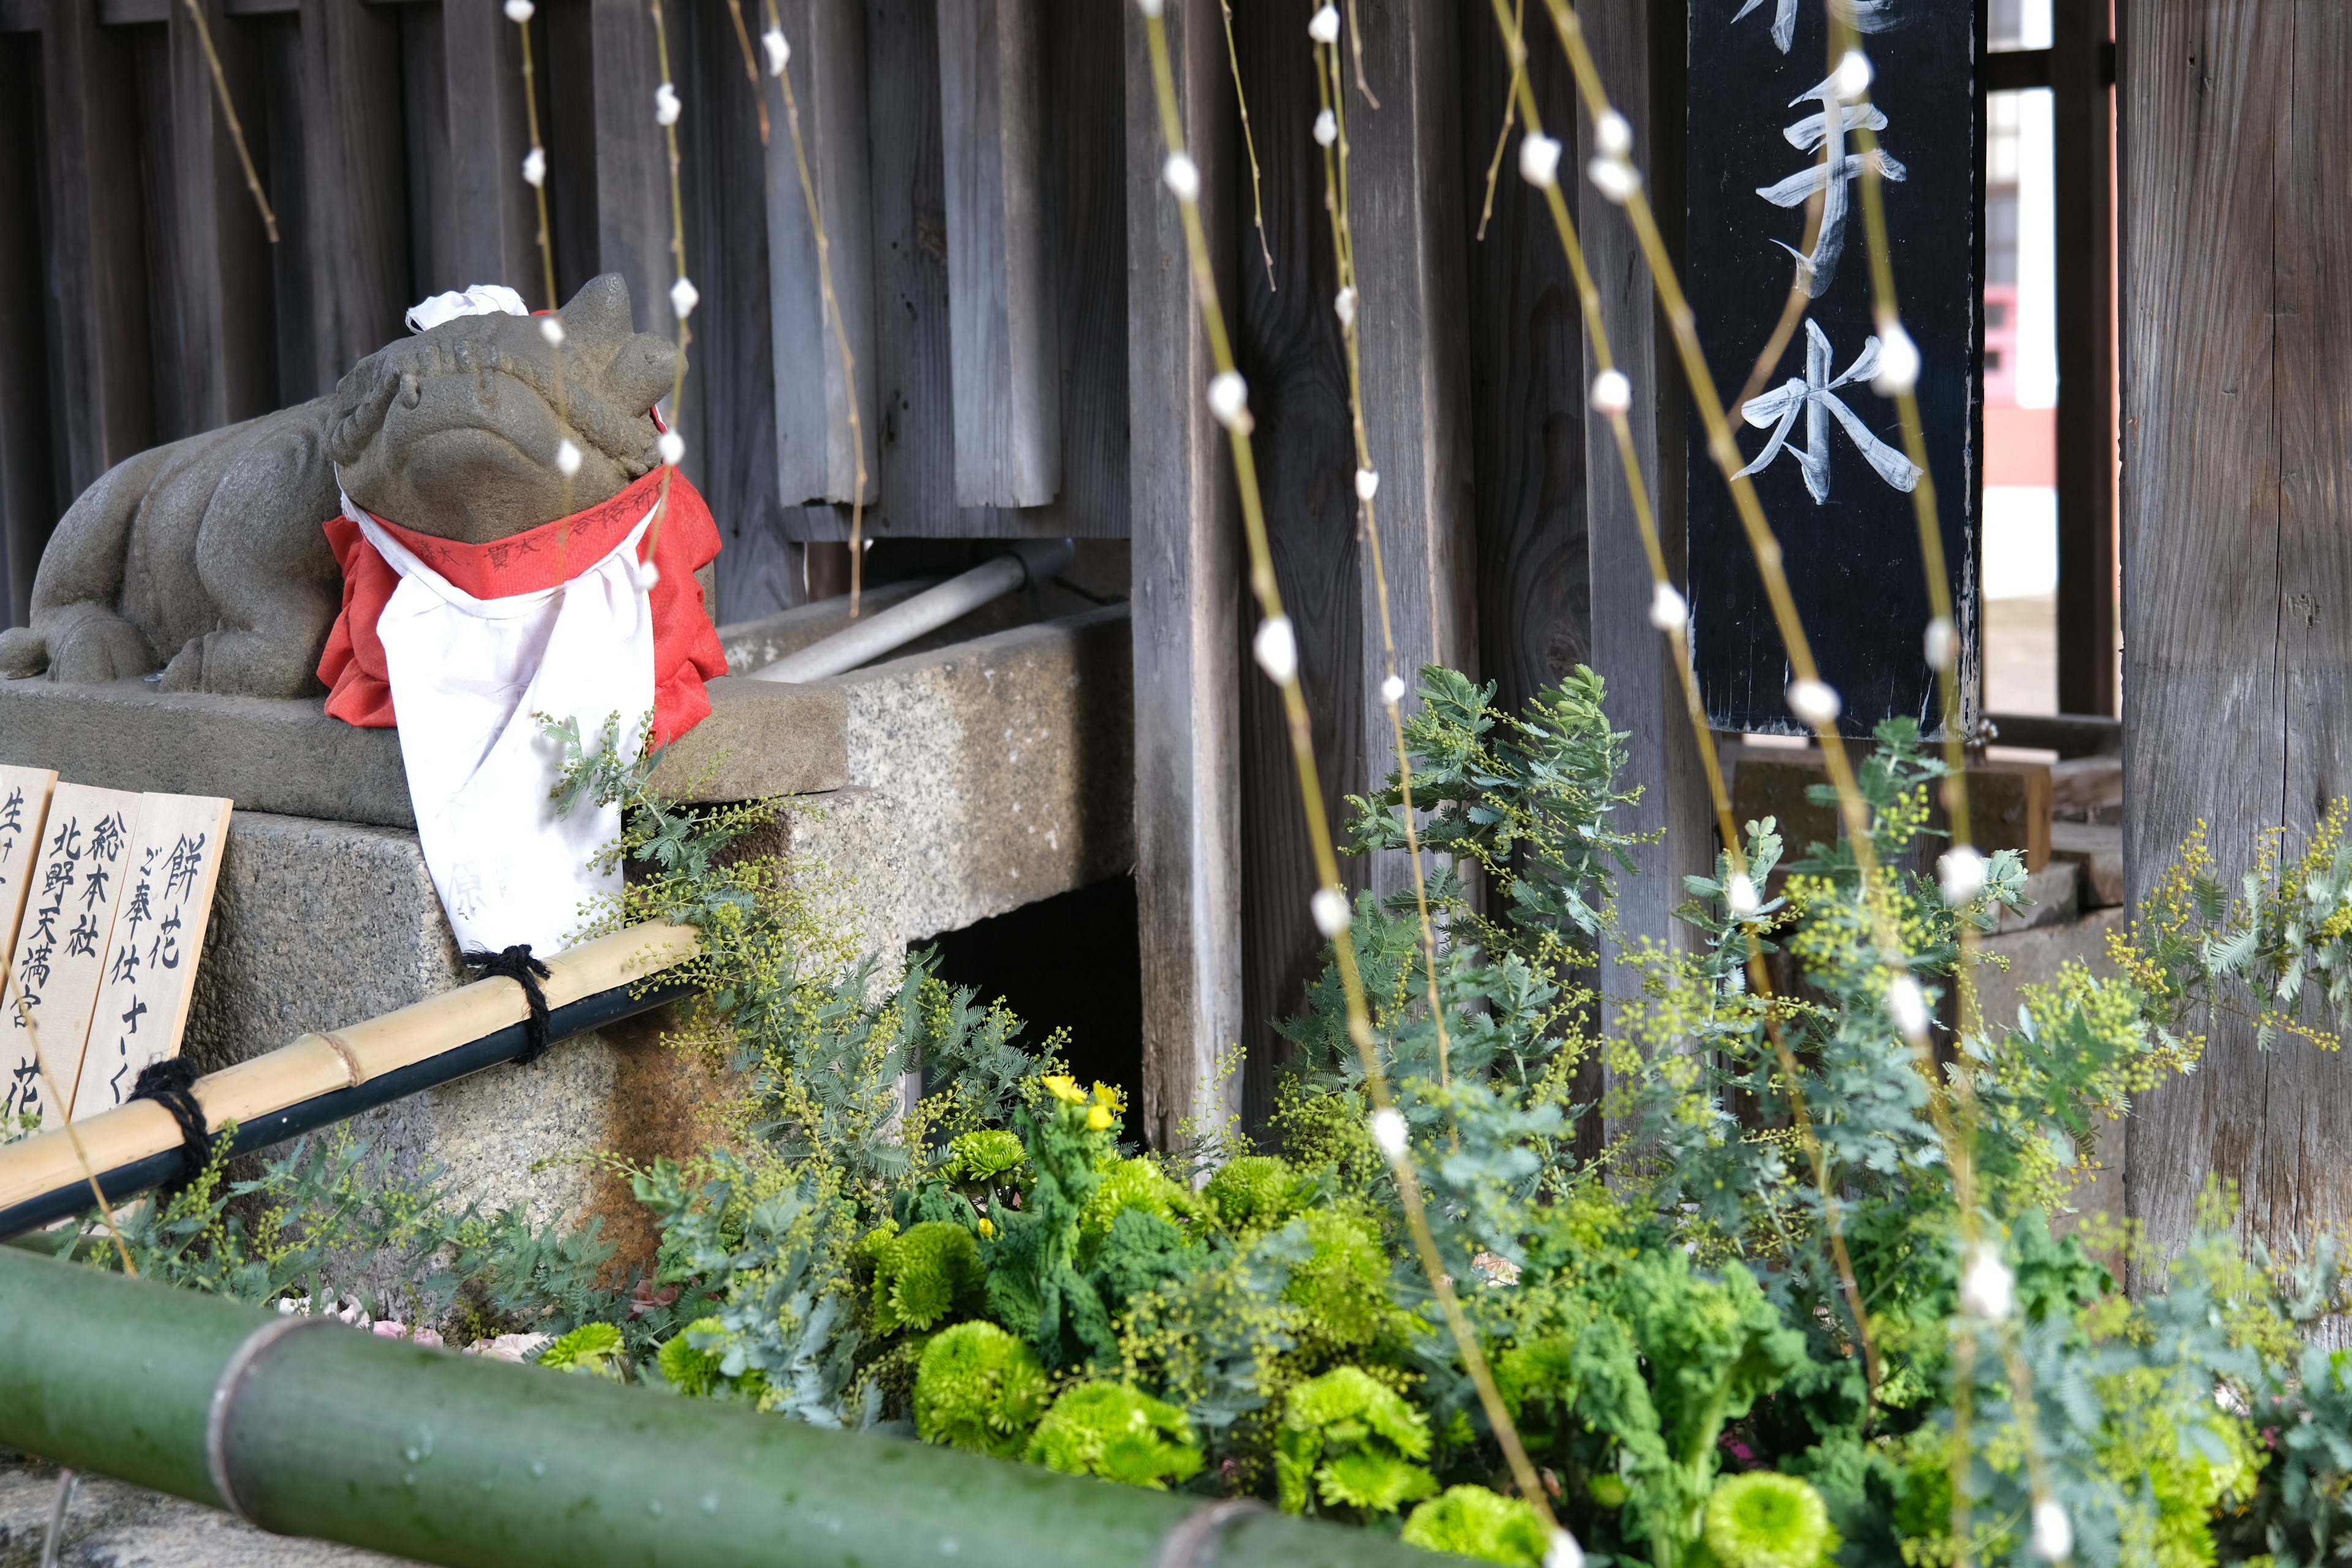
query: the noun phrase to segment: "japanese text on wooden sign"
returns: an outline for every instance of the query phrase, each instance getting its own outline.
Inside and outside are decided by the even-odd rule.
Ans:
[[[226,799],[125,793],[54,782],[54,774],[0,768],[0,937],[8,938],[8,1002],[0,1037],[0,1127],[14,1128],[26,1117],[49,1118],[68,1108],[79,1117],[121,1103],[143,1067],[178,1052],[231,808]],[[21,907],[12,907],[11,882],[22,882]]]
[[[1965,692],[1973,692],[1977,383],[1975,343],[1980,270],[1975,5],[1955,0],[1693,0],[1689,14],[1685,269],[1711,371],[1727,398],[1748,383],[1796,285],[1804,291],[1803,316],[1777,364],[1763,367],[1760,390],[1730,413],[1748,474],[1782,548],[1790,584],[1823,678],[1842,694],[1845,732],[1864,735],[1882,719],[1907,715],[1938,731],[1941,700],[1923,645],[1931,615],[1914,507],[1922,474],[1904,450],[1894,402],[1873,390],[1882,353],[1862,199],[1865,174],[1880,180],[1902,323],[1921,357],[1916,389],[1944,551],[1951,571]],[[1782,696],[1791,672],[1732,500],[1695,420],[1688,435],[1688,536],[1693,654],[1710,721],[1723,730],[1797,730]],[[1836,5],[1867,51],[1868,68],[1833,58],[1825,5]]]

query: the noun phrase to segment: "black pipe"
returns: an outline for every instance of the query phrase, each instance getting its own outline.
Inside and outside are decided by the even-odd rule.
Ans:
[[[227,1151],[230,1156],[244,1154],[286,1142],[310,1131],[520,1057],[527,1046],[527,1025],[519,1021],[477,1039],[369,1079],[357,1086],[320,1095],[238,1123]],[[694,988],[683,981],[662,982],[659,977],[606,990],[551,1010],[548,1036],[551,1042],[571,1038],[689,995]],[[47,1226],[94,1206],[89,1183],[78,1180],[0,1210],[0,1242]],[[98,1173],[100,1186],[110,1204],[192,1175],[182,1144]]]

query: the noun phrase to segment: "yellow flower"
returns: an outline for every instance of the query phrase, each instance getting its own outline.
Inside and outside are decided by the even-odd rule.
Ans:
[[[1087,1095],[1077,1088],[1073,1078],[1067,1075],[1046,1075],[1039,1080],[1057,1100],[1075,1104],[1087,1103]]]
[[[991,1219],[983,1215],[978,1219],[978,1232],[982,1238],[993,1238],[994,1227]]]
[[[1090,1130],[1098,1131],[1108,1130],[1112,1122],[1112,1113],[1108,1104],[1097,1103],[1089,1110],[1086,1122]]]

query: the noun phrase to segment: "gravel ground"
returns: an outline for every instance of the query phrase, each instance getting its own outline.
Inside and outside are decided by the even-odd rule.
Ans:
[[[336,1544],[268,1534],[250,1528],[218,1510],[108,1479],[85,1475],[78,1483],[62,1534],[58,1568],[412,1568],[404,1561]],[[0,1455],[0,1568],[37,1568],[58,1489],[56,1468],[16,1456]]]

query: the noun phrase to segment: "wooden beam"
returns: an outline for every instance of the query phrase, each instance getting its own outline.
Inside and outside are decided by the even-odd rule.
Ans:
[[[2111,99],[2105,62],[2110,0],[2056,0],[2051,56],[2054,133],[2056,323],[2059,398],[2056,417],[2058,707],[2063,712],[2111,713],[2116,708],[2116,575]]]
[[[1367,769],[1362,639],[1378,632],[1365,626],[1346,365],[1334,306],[1337,280],[1319,150],[1311,137],[1317,110],[1311,44],[1296,13],[1283,7],[1236,6],[1234,22],[1260,170],[1273,267],[1269,271],[1255,234],[1238,227],[1218,254],[1235,268],[1237,299],[1229,309],[1236,358],[1250,387],[1255,454],[1280,596],[1297,633],[1299,666],[1327,816],[1335,826],[1347,821],[1345,795]],[[1254,1126],[1271,1110],[1276,1069],[1286,1049],[1272,1025],[1299,1011],[1306,985],[1325,963],[1325,947],[1308,915],[1315,874],[1279,691],[1246,661],[1240,668],[1240,767],[1235,806],[1241,834],[1244,1117]],[[1351,896],[1366,885],[1370,870],[1361,858],[1343,858],[1339,867]],[[1244,169],[1203,165],[1205,184],[1244,179]],[[1255,629],[1255,607],[1245,601],[1242,637]]]
[[[1475,518],[1465,364],[1465,247],[1456,16],[1474,26],[1483,15],[1453,0],[1402,0],[1360,10],[1363,70],[1380,108],[1371,108],[1346,71],[1353,247],[1360,295],[1357,310],[1363,416],[1372,467],[1381,475],[1374,504],[1381,549],[1378,573],[1369,550],[1358,561],[1361,670],[1357,695],[1366,750],[1340,782],[1352,794],[1376,788],[1395,766],[1392,733],[1381,688],[1390,666],[1381,637],[1382,590],[1408,715],[1418,707],[1417,671],[1432,662],[1465,669],[1475,668]],[[1370,858],[1370,886],[1381,898],[1412,889],[1409,857],[1389,851]],[[1334,479],[1351,487],[1352,461]]]
[[[1053,500],[1061,489],[1060,335],[1047,217],[1043,55],[1045,0],[941,0],[939,14],[957,495],[961,505],[1038,506]]]
[[[302,184],[309,222],[301,253],[310,278],[306,385],[288,388],[289,399],[329,392],[357,361],[404,333],[404,312],[422,293],[411,289],[404,139],[383,133],[401,115],[399,14],[359,0],[299,0]]]
[[[59,500],[68,501],[113,464],[154,443],[143,216],[137,146],[138,106],[130,42],[118,34],[100,31],[95,0],[49,0],[42,40],[51,221],[49,265],[60,384],[56,418],[63,433],[64,471]]]
[[[595,102],[594,140],[600,270],[621,272],[628,282],[639,330],[674,334],[676,320],[667,296],[678,274],[670,252],[669,190],[666,144],[655,117],[656,89],[662,79],[652,22],[641,0],[591,0]]]
[[[1613,724],[1628,732],[1628,779],[1643,787],[1642,799],[1620,816],[1623,830],[1663,835],[1660,844],[1640,852],[1641,875],[1618,881],[1620,920],[1628,935],[1676,943],[1687,930],[1673,919],[1686,874],[1712,869],[1717,834],[1671,644],[1647,620],[1654,584],[1613,434],[1605,420],[1585,421],[1591,663],[1609,683],[1605,706]],[[1650,277],[1625,215],[1580,178],[1579,234],[1601,298],[1601,313],[1614,362],[1636,389],[1628,421],[1672,572],[1685,589],[1683,389],[1671,345],[1663,340]],[[1656,16],[1641,0],[1589,0],[1578,7],[1597,68],[1636,134],[1633,160],[1649,184],[1654,206],[1670,224],[1682,212],[1684,37],[1681,19]],[[1614,943],[1603,942],[1600,978],[1604,1001],[1612,1006],[1637,993],[1637,977],[1622,964]],[[1589,119],[1575,115],[1574,167],[1581,170],[1593,153]],[[1599,368],[1587,344],[1586,380]],[[1544,37],[1554,59],[1559,46]]]
[[[2133,902],[2147,895],[2191,826],[2203,820],[2226,888],[2252,862],[2261,831],[2279,824],[2306,833],[2347,779],[2352,747],[2352,571],[2342,465],[2352,421],[2340,368],[2352,355],[2352,284],[2338,189],[2352,143],[2332,86],[2352,65],[2352,26],[2328,0],[2270,6],[2215,0],[2152,0],[2124,11],[2120,59],[2124,424],[2124,742],[2126,883]],[[2208,1177],[2236,1183],[2247,1227],[2274,1240],[2305,1237],[2352,1216],[2352,1084],[2336,1061],[2293,1040],[2262,1052],[2242,1018],[2214,1012],[2200,1071],[2149,1093],[2128,1125],[2126,1206],[2162,1249],[2181,1245]]]
[[[1129,300],[1127,334],[1132,448],[1135,831],[1143,1007],[1142,1125],[1153,1144],[1167,1148],[1185,1117],[1241,1110],[1241,1082],[1229,1082],[1223,1103],[1213,1102],[1215,1058],[1242,1037],[1241,837],[1232,830],[1239,776],[1240,537],[1224,432],[1209,415],[1202,394],[1213,371],[1194,298],[1179,208],[1160,180],[1164,147],[1140,13],[1124,5]],[[1234,309],[1232,98],[1218,0],[1170,0],[1164,17],[1190,152],[1202,171],[1202,206],[1223,301]]]
[[[543,291],[536,247],[537,218],[530,191],[520,176],[530,142],[520,78],[520,44],[516,28],[494,5],[458,4],[437,6],[441,89],[438,106],[444,118],[443,174],[434,182],[438,196],[432,216],[435,275],[415,279],[412,291],[417,296],[499,282],[516,289],[536,307]]]
[[[855,405],[863,436],[864,489],[857,488],[860,459],[851,427],[851,387],[823,290],[817,246],[779,82],[762,77],[772,129],[765,153],[765,200],[774,395],[774,444],[778,492],[786,503],[873,501],[879,496],[875,355],[873,220],[868,175],[867,67],[864,0],[780,0],[783,30],[793,49],[790,64],[807,166],[826,232],[831,284],[855,370]],[[885,101],[895,108],[908,97],[911,83],[889,81]]]
[[[45,255],[49,235],[40,219],[45,133],[39,89],[41,43],[37,36],[0,37],[0,211],[16,216],[0,229],[0,621],[16,626],[27,624],[31,589],[43,547],[60,511],[53,434]]]

